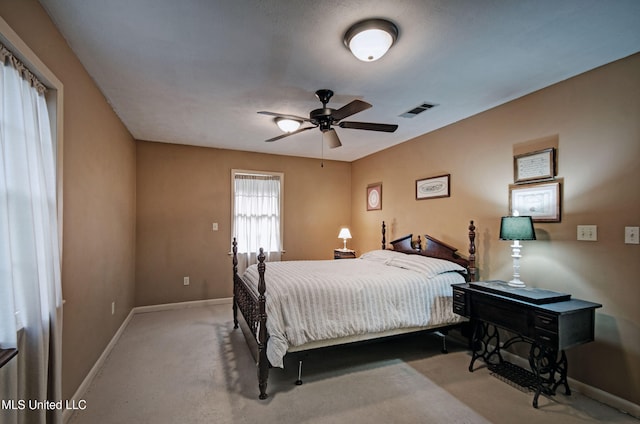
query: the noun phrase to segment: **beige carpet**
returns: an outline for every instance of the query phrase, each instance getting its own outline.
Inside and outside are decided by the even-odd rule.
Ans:
[[[435,336],[406,337],[385,342],[315,351],[310,354],[287,357],[284,370],[271,369],[268,391],[271,396],[263,402],[258,399],[256,369],[241,332],[232,328],[230,304],[138,314],[134,316],[84,397],[87,409],[75,413],[70,421],[75,424],[130,423],[485,423],[591,423],[602,422],[639,424],[638,420],[576,393],[569,397],[559,394],[551,398],[541,397],[539,410],[531,406],[532,394],[521,391],[493,377],[484,368],[471,373],[467,371],[469,356],[464,346],[449,343],[450,354],[439,354],[440,340]],[[303,360],[303,386],[295,386],[299,358]]]

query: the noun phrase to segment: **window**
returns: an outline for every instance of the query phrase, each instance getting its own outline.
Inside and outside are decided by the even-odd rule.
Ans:
[[[232,210],[232,234],[237,240],[239,253],[256,254],[261,247],[268,256],[268,260],[278,260],[282,249],[282,214],[284,174],[271,172],[232,170],[232,191],[233,195]]]

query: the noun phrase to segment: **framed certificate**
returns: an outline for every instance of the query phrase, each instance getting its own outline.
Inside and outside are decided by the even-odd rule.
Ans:
[[[542,150],[514,156],[514,180],[516,184],[520,183],[545,180],[554,178],[555,174],[555,148],[549,148]]]
[[[560,181],[553,182],[522,185],[509,185],[509,196],[510,216],[516,210],[520,216],[531,216],[534,222],[560,222],[561,218],[560,211]]]

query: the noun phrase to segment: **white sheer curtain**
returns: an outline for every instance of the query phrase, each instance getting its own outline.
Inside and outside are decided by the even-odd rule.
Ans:
[[[267,261],[280,261],[282,248],[281,235],[281,177],[277,175],[256,175],[236,173],[234,177],[234,232],[238,245],[238,266],[240,275],[249,265],[257,262],[257,255],[259,248],[263,248]]]
[[[17,409],[0,408],[0,423],[54,423],[63,421],[60,408],[30,407],[29,401],[61,402],[61,353],[62,307],[59,242],[56,201],[56,158],[45,97],[24,77],[28,72],[10,56],[5,67],[0,65],[0,348],[18,347],[20,354],[0,370],[0,399],[16,401]],[[26,402],[23,409],[19,408],[19,401]]]

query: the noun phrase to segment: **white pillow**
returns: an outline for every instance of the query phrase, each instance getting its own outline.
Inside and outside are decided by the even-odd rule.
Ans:
[[[425,274],[429,279],[440,274],[453,271],[459,271],[466,272],[465,268],[460,265],[453,262],[442,259],[435,258],[419,255],[405,254],[401,254],[401,256],[395,256],[386,264],[393,266],[411,270]]]
[[[387,264],[390,261],[395,257],[400,256],[405,256],[405,254],[397,252],[390,250],[374,250],[363,254],[360,257],[360,259]]]

